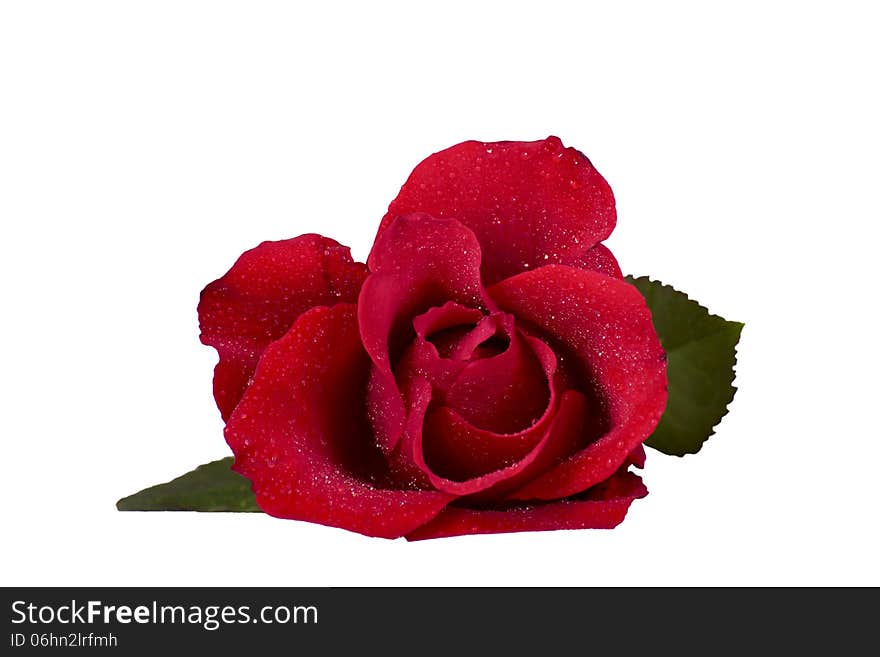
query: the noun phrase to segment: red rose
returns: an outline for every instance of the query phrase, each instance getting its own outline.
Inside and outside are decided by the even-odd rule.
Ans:
[[[225,436],[235,455],[235,470],[251,480],[260,508],[272,515],[336,526],[373,536],[419,539],[462,534],[573,528],[611,528],[621,522],[632,500],[648,492],[628,467],[644,465],[643,443],[660,420],[667,398],[665,357],[642,295],[623,279],[613,255],[601,244],[616,224],[612,191],[585,156],[552,137],[540,142],[463,143],[428,158],[415,169],[382,221],[366,266],[353,262],[347,248],[316,234],[262,245],[244,254],[227,274],[204,289],[199,308],[203,342],[216,347],[221,358],[215,371],[215,396],[226,423]]]

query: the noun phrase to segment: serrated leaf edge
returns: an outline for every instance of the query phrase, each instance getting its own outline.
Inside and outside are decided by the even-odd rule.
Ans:
[[[723,411],[711,427],[709,432],[694,451],[687,451],[679,453],[663,451],[649,444],[650,436],[645,440],[645,445],[661,453],[680,458],[698,453],[709,439],[716,434],[716,429],[724,418],[729,414],[731,405],[735,399],[738,388],[735,384],[737,379],[738,348],[745,322],[729,320],[719,315],[712,313],[708,308],[689,296],[686,292],[680,290],[673,286],[657,279],[652,279],[646,275],[636,276],[628,275],[624,278],[631,284],[635,281],[643,280],[669,289],[684,296],[686,301],[705,311],[710,316],[721,320],[727,324],[737,326],[737,341],[733,348],[733,359],[731,367],[733,377],[730,384],[731,390],[730,400],[725,404]],[[721,332],[720,330],[701,337],[697,342],[714,336]]]

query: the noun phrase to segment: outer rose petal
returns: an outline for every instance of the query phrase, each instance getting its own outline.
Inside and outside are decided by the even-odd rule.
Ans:
[[[609,478],[655,428],[664,410],[667,398],[666,357],[655,331],[644,299],[637,289],[624,281],[590,271],[568,267],[551,265],[504,280],[489,291],[502,308],[538,327],[576,358],[582,369],[584,380],[592,384],[594,394],[603,405],[609,426],[600,438],[513,494],[518,499],[557,499],[585,490]]]
[[[374,364],[368,394],[370,414],[378,442],[386,453],[393,449],[400,437],[405,419],[404,405],[391,368],[392,363],[401,353],[414,334],[412,319],[434,307],[452,301],[465,306],[486,308],[492,305],[479,279],[480,253],[479,245],[473,233],[455,219],[437,219],[420,213],[398,218],[375,243],[367,261],[371,272],[363,286],[358,301],[358,316],[362,341]]]
[[[314,306],[356,301],[362,283],[367,274],[365,265],[353,262],[348,248],[320,235],[308,234],[296,238],[277,242],[265,242],[243,254],[223,277],[209,285],[202,291],[198,309],[202,343],[215,347],[220,358],[214,372],[214,396],[224,421],[228,419],[250,381],[262,352],[268,344],[284,335],[299,315]]]
[[[489,285],[527,269],[554,263],[581,266],[589,249],[610,235],[616,222],[614,197],[608,184],[583,154],[573,148],[564,148],[560,140],[552,136],[543,141],[490,143],[468,141],[431,155],[416,167],[390,206],[378,230],[377,241],[396,217],[414,212],[425,212],[437,217],[455,217],[474,232],[483,250],[482,273],[485,284]]]
[[[632,501],[645,496],[647,492],[639,477],[631,473],[621,472],[613,476],[609,482],[584,496],[554,502],[515,506],[502,510],[472,509],[450,506],[443,510],[434,520],[408,534],[407,540],[419,540],[460,535],[567,529],[610,529],[622,522]]]
[[[619,279],[623,278],[622,272],[616,259],[610,250],[603,244],[598,244],[584,253],[581,257],[565,264],[606,274]]]
[[[302,315],[284,337],[267,347],[257,368],[254,380],[229,420],[224,434],[236,457],[233,469],[251,480],[259,507],[271,515],[343,528],[371,536],[391,538],[402,536],[435,516],[452,497],[439,492],[389,489],[382,487],[387,478],[386,464],[373,443],[365,414],[363,392],[370,364],[359,339],[355,305],[341,304],[332,308],[318,307]]]

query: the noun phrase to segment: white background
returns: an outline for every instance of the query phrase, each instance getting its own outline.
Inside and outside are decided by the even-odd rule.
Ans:
[[[0,576],[4,585],[351,585],[880,584],[876,467],[880,454],[877,375],[878,61],[877,21],[869,3],[730,3],[725,11],[710,3],[360,3],[174,2],[5,2],[0,9],[0,202],[2,298],[0,393],[4,522]],[[585,152],[612,185],[618,201],[619,225],[608,243],[628,273],[652,275],[684,290],[720,315],[745,322],[732,410],[702,453],[681,460],[651,452],[644,475],[651,492],[616,530],[480,536],[407,544],[258,515],[116,513],[115,499],[229,453],[210,391],[215,352],[199,343],[195,307],[202,286],[225,272],[240,252],[262,241],[318,231],[352,246],[356,258],[366,257],[379,219],[414,165],[430,153],[466,139],[539,140],[551,133]]]

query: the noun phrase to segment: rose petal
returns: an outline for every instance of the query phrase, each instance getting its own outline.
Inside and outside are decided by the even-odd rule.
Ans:
[[[479,323],[466,333],[462,335],[450,349],[450,357],[459,360],[465,361],[475,358],[484,358],[489,356],[489,352],[495,352],[490,355],[497,355],[505,349],[504,341],[509,341],[512,330],[512,319],[509,315],[505,315],[506,319],[502,320],[497,313],[490,316],[484,316]],[[502,337],[494,349],[485,344],[495,338],[500,333]]]
[[[425,461],[424,430],[427,425],[426,415],[431,399],[431,388],[427,381],[421,379],[413,382],[412,389],[413,405],[407,420],[406,429],[391,459],[394,479],[400,486],[423,488],[429,487],[458,496],[477,496],[482,500],[498,499],[505,493],[527,481],[570,448],[582,426],[585,415],[586,405],[583,395],[574,391],[567,391],[562,397],[557,410],[556,403],[535,426],[512,438],[517,441],[510,449],[530,449],[526,455],[510,465],[459,481],[439,475]],[[458,431],[458,438],[488,441],[502,436],[479,435],[479,430],[462,421],[455,427],[447,426],[442,428]]]
[[[428,383],[433,389],[435,394],[450,387],[467,363],[462,361],[441,357],[436,346],[432,343],[418,341],[411,344],[409,348],[399,360],[395,366],[395,377],[406,407],[411,409],[414,402],[412,390],[415,383],[423,381]]]
[[[320,235],[308,234],[292,239],[274,242],[265,242],[241,255],[231,269],[220,279],[210,284],[202,291],[198,309],[202,343],[215,347],[220,357],[214,373],[214,396],[224,421],[228,419],[250,381],[260,357],[267,345],[284,335],[296,319],[304,312],[314,306],[356,301],[362,283],[366,275],[366,265],[353,262],[348,248]]]
[[[442,306],[432,308],[413,319],[413,326],[418,342],[429,342],[434,345],[439,355],[444,358],[449,358],[460,340],[474,329],[475,325],[483,319],[484,315],[480,310],[463,306],[454,302],[448,302]]]
[[[429,411],[424,421],[422,440],[425,462],[428,468],[442,478],[460,482],[510,467],[525,457],[530,452],[546,433],[555,413],[549,413],[545,421],[540,421],[519,432],[511,434],[502,434],[476,427],[463,418],[458,412],[447,406],[440,406]]]
[[[402,439],[390,456],[395,479],[402,486],[437,489],[457,495],[477,497],[481,500],[499,499],[581,447],[589,433],[587,403],[583,394],[571,390],[564,392],[560,402],[557,393],[566,377],[560,377],[556,358],[551,349],[540,340],[531,336],[514,336],[516,340],[525,342],[543,369],[541,384],[549,388],[549,397],[542,416],[530,426],[518,432],[502,434],[474,426],[446,404],[445,388],[466,363],[452,359],[440,358],[432,343],[415,342],[397,365],[397,378],[409,411]],[[504,316],[496,313],[486,321]]]
[[[434,413],[442,411],[440,415],[454,423],[453,433],[437,435],[436,451],[441,467],[444,460],[451,460],[451,472],[471,469],[464,479],[508,466],[525,455],[538,441],[555,413],[557,382],[556,358],[548,346],[536,338],[514,334],[512,342],[502,354],[490,354],[483,360],[474,362],[441,356],[433,342],[425,342],[420,330],[419,335],[395,365],[395,377],[406,407],[410,409],[411,436],[422,430],[422,421],[411,419],[414,412],[424,416],[429,403],[432,409],[424,421],[426,430],[432,426]],[[528,389],[535,397],[520,403],[534,408],[519,431],[500,433],[497,427],[475,426],[459,414],[463,388],[457,384],[475,363],[493,363],[497,361],[525,361],[529,365],[517,367],[515,373],[532,377],[537,390]],[[456,345],[477,356],[488,348],[481,347],[475,350],[477,342],[471,338],[475,331],[485,327],[481,339],[489,339],[501,323],[506,331],[514,330],[511,316],[496,313],[483,319],[475,329]],[[504,392],[500,386],[488,386],[488,399],[481,401],[477,408],[490,418],[495,409],[496,401]],[[487,465],[485,458],[479,465],[471,464],[468,457],[474,450],[493,453],[494,465]],[[478,445],[485,441],[496,442],[497,446],[482,450]],[[495,365],[497,369],[505,370],[502,363]],[[430,439],[427,444],[429,452],[432,447]],[[443,476],[457,477],[443,472]],[[473,400],[465,400],[473,406]]]
[[[588,414],[585,397],[577,391],[566,391],[557,402],[556,357],[543,342],[532,337],[524,337],[543,368],[544,381],[550,382],[548,404],[542,416],[528,428],[513,434],[501,434],[474,427],[451,408],[434,405],[444,401],[436,389],[448,375],[446,371],[435,372],[437,368],[462,366],[460,361],[439,358],[433,346],[424,343],[414,345],[402,361],[406,375],[400,383],[410,409],[401,441],[390,456],[395,479],[401,485],[419,488],[431,487],[455,495],[477,497],[481,500],[499,499],[570,453],[582,443]],[[413,364],[424,358],[431,359],[431,351],[435,362],[420,366]]]
[[[662,415],[667,400],[666,357],[652,324],[650,313],[643,298],[637,289],[624,281],[590,271],[570,267],[551,265],[507,279],[490,289],[490,293],[502,308],[537,327],[576,359],[581,368],[583,381],[587,382],[607,421],[606,431],[597,440],[556,467],[528,484],[513,495],[519,499],[557,499],[582,491],[608,478],[651,433]]]
[[[317,307],[302,315],[286,335],[266,348],[253,381],[227,423],[225,435],[236,456],[233,469],[251,480],[259,507],[273,516],[319,523],[378,537],[400,537],[435,516],[452,497],[438,492],[386,489],[388,474],[384,459],[373,443],[365,415],[363,391],[371,364],[360,343],[355,306],[343,303],[332,308]]]
[[[444,396],[444,403],[451,407],[470,424],[497,433],[513,433],[529,427],[546,411],[549,401],[549,381],[542,368],[542,363],[530,347],[526,339],[515,331],[512,316],[497,313],[485,319],[485,323],[494,322],[497,326],[496,330],[509,341],[505,350],[491,357],[474,360],[465,366]],[[554,357],[549,377],[556,370]]]
[[[494,430],[476,426],[463,417],[457,409],[442,405],[436,405],[425,414],[424,423],[415,427],[421,434],[420,439],[421,443],[419,463],[424,463],[426,472],[444,479],[464,481],[507,468],[524,458],[535,448],[549,430],[557,414],[559,403],[555,376],[557,363],[555,356],[545,344],[531,336],[518,339],[525,341],[542,369],[541,376],[546,393],[545,407],[540,417],[519,431],[510,433],[501,433]]]
[[[428,157],[416,167],[392,203],[380,226],[377,241],[396,217],[414,212],[425,212],[437,217],[455,217],[475,232],[483,251],[482,270],[484,282],[489,285],[527,269],[554,263],[574,265],[592,260],[584,255],[590,248],[610,235],[616,222],[614,197],[609,186],[584,155],[575,149],[565,148],[556,136],[533,142],[464,142]]]
[[[362,341],[373,362],[368,398],[371,419],[378,442],[387,454],[393,449],[401,435],[405,419],[404,405],[391,368],[414,335],[412,319],[431,308],[452,301],[464,306],[487,309],[491,304],[479,279],[480,249],[472,232],[454,219],[435,219],[423,213],[398,218],[375,243],[367,262],[371,272],[362,288],[358,303],[358,315]]]
[[[573,258],[568,262],[563,264],[596,271],[620,279],[623,275],[616,259],[610,250],[603,244],[597,244],[577,258]]]
[[[628,457],[624,464],[626,466],[632,465],[638,468],[643,468],[646,460],[646,453],[643,444],[639,444]]]
[[[648,492],[638,476],[627,472],[615,474],[608,483],[585,495],[572,499],[528,505],[515,505],[505,509],[476,509],[448,506],[434,520],[406,535],[407,540],[420,540],[461,535],[531,531],[545,531],[563,529],[610,529],[622,522],[632,501],[645,496]]]
[[[433,334],[460,326],[472,327],[484,317],[483,313],[479,310],[450,301],[441,306],[433,307],[421,315],[414,318],[413,327],[417,337],[424,341],[428,340]]]
[[[585,398],[581,393],[570,390],[563,393],[559,401],[534,425],[516,434],[501,434],[479,429],[468,423],[448,407],[439,407],[425,419],[421,442],[424,461],[419,462],[429,475],[429,480],[437,489],[464,495],[478,496],[480,500],[497,500],[519,487],[562,457],[570,453],[579,440],[588,412]]]

